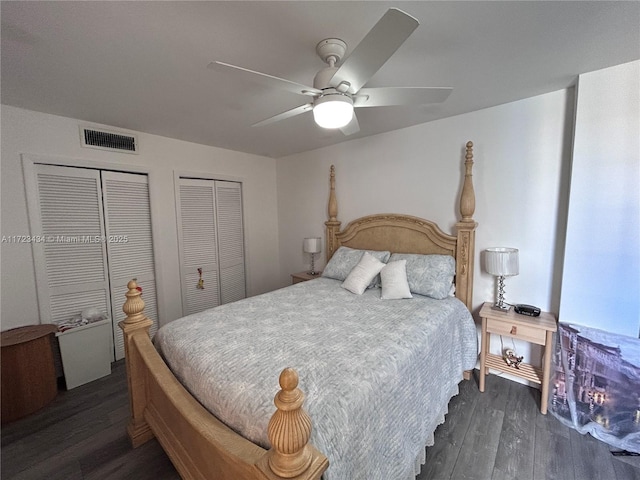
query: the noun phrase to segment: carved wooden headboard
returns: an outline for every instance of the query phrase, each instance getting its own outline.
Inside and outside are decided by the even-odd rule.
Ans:
[[[472,217],[475,210],[475,195],[472,180],[473,152],[473,142],[468,142],[466,146],[464,182],[460,199],[460,209],[461,219],[456,225],[456,235],[450,235],[443,232],[434,222],[413,216],[398,214],[375,214],[353,220],[341,231],[341,223],[337,218],[337,201],[335,193],[335,167],[331,165],[330,178],[330,190],[328,210],[329,220],[325,222],[326,228],[326,250],[327,262],[340,245],[358,249],[385,250],[396,253],[440,254],[451,255],[456,259],[456,295],[471,311],[472,307],[475,236],[477,224]]]

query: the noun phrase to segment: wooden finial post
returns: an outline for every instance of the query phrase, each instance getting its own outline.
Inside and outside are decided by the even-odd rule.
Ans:
[[[145,303],[141,296],[142,292],[139,288],[135,279],[131,280],[127,285],[128,291],[125,295],[127,299],[123,306],[123,311],[127,316],[123,323],[127,324],[134,324],[145,319],[144,311]]]
[[[337,203],[335,192],[335,166],[331,164],[330,171],[330,189],[328,209],[329,221],[336,221],[338,212]]]
[[[127,429],[133,446],[136,447],[153,438],[153,434],[144,417],[144,413],[147,403],[147,388],[145,382],[144,366],[131,344],[138,335],[149,335],[149,328],[153,323],[144,313],[145,303],[141,297],[142,292],[134,278],[127,283],[128,290],[125,295],[127,299],[123,306],[123,310],[127,317],[119,323],[123,335],[125,351],[125,358],[129,391],[130,413],[131,415]]]
[[[335,234],[339,232],[341,222],[337,220],[338,209],[335,191],[335,166],[331,164],[330,171],[330,187],[328,207],[328,212],[329,220],[325,222],[326,228],[326,247],[325,252],[327,261],[331,258],[333,254],[338,247],[336,237],[335,239]]]
[[[463,301],[470,310],[473,308],[472,302],[473,298],[473,283],[475,252],[475,230],[478,224],[473,220],[473,215],[475,211],[475,195],[472,176],[473,158],[473,144],[470,140],[466,145],[465,164],[465,174],[463,186],[460,199],[460,208],[461,220],[456,224],[457,232],[456,275],[456,296]]]
[[[311,432],[311,419],[302,407],[304,395],[298,387],[298,376],[295,370],[287,367],[281,374],[279,380],[281,389],[276,395],[274,401],[277,408],[268,425],[268,436],[272,449],[269,459],[269,466],[276,475],[285,478],[294,478],[309,468],[312,461],[312,452],[308,444]]]
[[[465,174],[463,187],[460,202],[460,212],[462,217],[461,222],[474,222],[473,218],[472,218],[475,211],[475,193],[472,178],[473,156],[473,144],[470,140],[466,145],[465,166]]]

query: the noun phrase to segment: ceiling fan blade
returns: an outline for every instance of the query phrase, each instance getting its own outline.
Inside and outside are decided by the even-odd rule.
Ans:
[[[390,8],[355,48],[350,55],[337,70],[330,82],[334,88],[344,82],[350,83],[349,93],[356,94],[405,41],[418,26],[419,22],[413,17],[398,9]]]
[[[350,123],[340,129],[342,133],[346,136],[352,135],[359,132],[360,130],[359,124],[356,116],[354,111],[353,117]]]
[[[268,87],[287,91],[298,94],[304,95],[317,96],[321,94],[321,90],[284,79],[222,62],[215,61],[208,64],[207,68],[222,72],[232,73],[239,77],[242,77],[252,81],[258,82]]]
[[[446,87],[383,87],[379,88],[362,88],[354,98],[354,107],[372,107],[402,105],[420,105],[438,103],[444,102],[449,96],[453,89]]]
[[[303,105],[299,106],[263,120],[252,125],[253,127],[266,125],[280,121],[312,110],[313,108],[313,103]]]

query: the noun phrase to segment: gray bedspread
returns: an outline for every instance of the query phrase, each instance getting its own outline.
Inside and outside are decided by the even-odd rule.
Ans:
[[[159,330],[154,339],[156,346],[178,379],[209,411],[247,439],[268,449],[267,424],[274,410],[273,398],[278,389],[278,378],[282,369],[291,366],[298,370],[301,388],[306,394],[305,407],[313,421],[312,443],[329,458],[330,466],[324,477],[328,480],[413,480],[424,460],[425,445],[433,445],[433,433],[444,418],[450,398],[457,393],[463,370],[473,369],[477,358],[477,334],[471,315],[462,303],[454,298],[435,300],[417,295],[406,300],[380,300],[380,289],[369,289],[361,297],[342,289],[338,280],[319,278],[173,321]]]

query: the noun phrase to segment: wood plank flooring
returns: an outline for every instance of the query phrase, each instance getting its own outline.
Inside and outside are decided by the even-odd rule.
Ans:
[[[539,414],[539,391],[491,374],[487,379],[486,392],[481,394],[475,380],[461,382],[459,395],[451,400],[446,421],[436,432],[434,446],[427,448],[427,461],[416,480],[640,480],[640,457],[615,457],[610,454],[611,447],[589,436],[584,436],[564,426],[552,416]],[[69,391],[61,391],[56,400],[40,412],[2,427],[1,438],[1,479],[6,480],[97,480],[106,479],[167,480],[180,478],[158,443],[154,440],[135,450],[131,448],[125,431],[128,414],[128,404],[124,363],[120,361],[113,364],[110,376]]]

